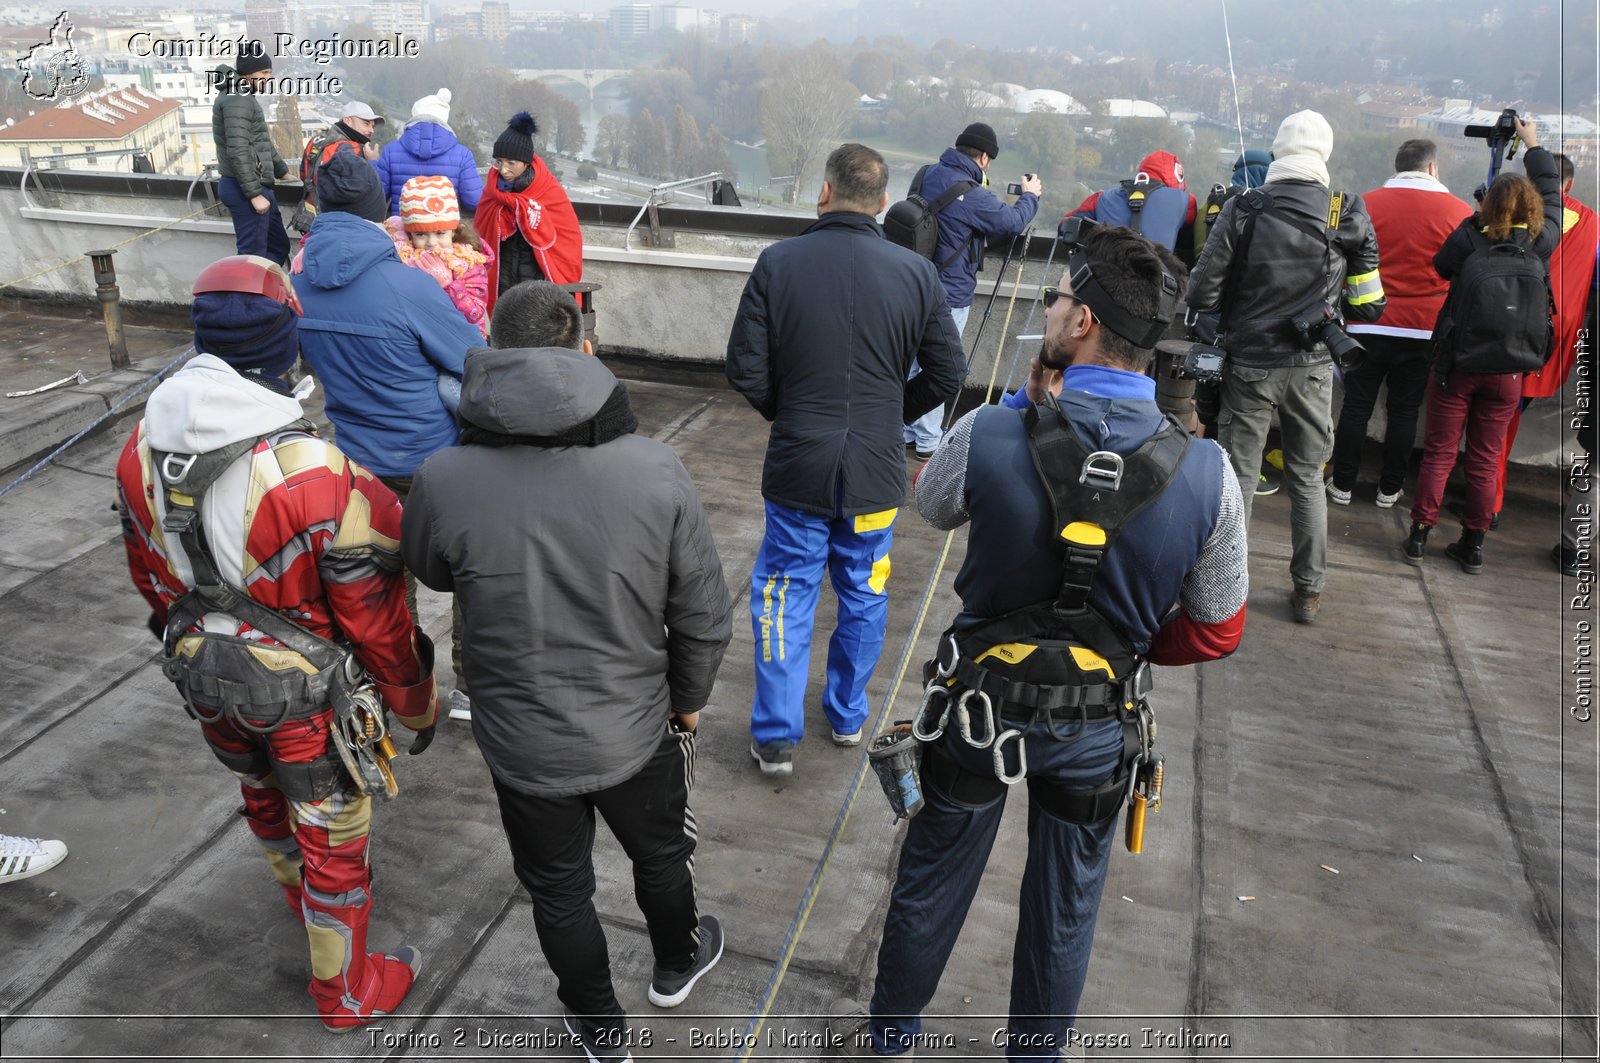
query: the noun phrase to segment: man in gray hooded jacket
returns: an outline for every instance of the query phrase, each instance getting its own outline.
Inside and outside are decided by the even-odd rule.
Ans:
[[[455,593],[465,619],[464,664],[473,694],[472,729],[494,781],[517,875],[533,897],[535,924],[572,1032],[593,1060],[628,1059],[626,1016],[613,991],[605,937],[593,907],[594,813],[600,814],[634,863],[635,895],[649,928],[656,965],[647,997],[658,1007],[676,1007],[721,955],[723,940],[718,920],[697,914],[692,867],[696,832],[687,799],[694,765],[694,731],[731,635],[732,602],[703,508],[691,478],[670,446],[638,435],[626,388],[587,349],[573,298],[547,282],[528,282],[502,295],[492,323],[496,342],[519,349],[478,349],[468,353],[460,405],[461,445],[437,452],[418,469],[403,517],[402,548],[407,564],[427,587]]]

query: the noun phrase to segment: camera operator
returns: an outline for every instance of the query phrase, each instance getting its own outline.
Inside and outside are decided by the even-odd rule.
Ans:
[[[1277,133],[1265,185],[1226,202],[1191,276],[1186,300],[1195,312],[1221,312],[1221,345],[1228,351],[1218,420],[1219,438],[1243,484],[1255,486],[1274,408],[1279,418],[1286,482],[1291,502],[1293,617],[1298,624],[1316,621],[1326,572],[1327,514],[1321,467],[1331,454],[1333,351],[1352,342],[1338,326],[1340,291],[1344,316],[1357,321],[1374,321],[1385,308],[1375,233],[1360,197],[1331,191],[1326,163],[1332,149],[1332,130],[1323,115],[1307,110],[1286,117]],[[1254,491],[1243,492],[1247,520]]]
[[[958,335],[964,331],[976,288],[976,275],[981,266],[985,238],[1017,235],[1027,227],[1036,214],[1043,188],[1036,174],[1023,175],[1016,203],[1007,206],[988,189],[987,169],[1000,153],[996,131],[986,123],[976,122],[967,126],[935,164],[926,167],[915,176],[910,190],[932,203],[958,182],[965,182],[971,189],[944,207],[938,215],[939,233],[933,258]],[[906,444],[915,446],[918,458],[930,458],[941,438],[944,409],[942,404],[906,426],[902,435]]]

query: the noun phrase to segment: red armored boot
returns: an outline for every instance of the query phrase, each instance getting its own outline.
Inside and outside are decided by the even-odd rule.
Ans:
[[[404,999],[421,967],[420,952],[407,945],[390,954],[365,952],[371,898],[361,888],[339,895],[327,895],[306,884],[302,890],[307,931],[310,944],[313,977],[308,987],[325,1027],[338,1034],[370,1024],[392,1013]]]

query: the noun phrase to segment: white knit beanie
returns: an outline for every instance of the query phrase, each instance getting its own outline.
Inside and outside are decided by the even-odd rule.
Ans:
[[[1325,117],[1313,110],[1303,110],[1285,118],[1279,128],[1271,151],[1275,160],[1292,155],[1312,155],[1325,164],[1330,157],[1333,145],[1333,133]]]
[[[1324,116],[1314,110],[1304,110],[1287,116],[1281,124],[1272,146],[1273,161],[1269,169],[1267,181],[1290,179],[1313,180],[1327,186],[1330,180],[1326,165],[1333,147],[1333,131]]]
[[[448,88],[441,88],[436,94],[422,97],[413,104],[411,118],[412,122],[426,121],[448,126],[450,115],[450,102],[453,96]]]

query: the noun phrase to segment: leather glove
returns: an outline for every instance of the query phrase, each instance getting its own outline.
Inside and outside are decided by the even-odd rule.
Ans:
[[[435,734],[436,726],[430,726],[415,732],[414,739],[408,750],[408,755],[413,756],[420,755],[430,746]]]

